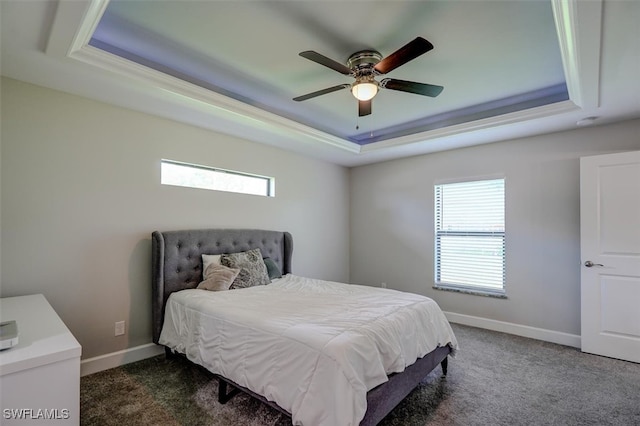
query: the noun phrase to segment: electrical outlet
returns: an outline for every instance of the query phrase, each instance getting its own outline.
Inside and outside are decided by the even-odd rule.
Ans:
[[[115,323],[115,336],[125,335],[125,321],[120,321]]]
[[[387,288],[387,284],[384,282],[382,282],[380,286],[383,288]]]

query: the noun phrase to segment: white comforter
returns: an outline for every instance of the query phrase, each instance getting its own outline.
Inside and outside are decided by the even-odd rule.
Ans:
[[[451,345],[456,350],[457,342],[448,322],[437,304],[427,297],[387,289],[337,283],[288,275],[269,285],[220,292],[192,289],[173,293],[167,303],[160,343],[186,355],[188,359],[273,401],[291,413],[293,423],[309,426],[324,425],[332,426],[357,425],[366,413],[366,392],[387,380],[387,374],[400,371],[439,346]]]

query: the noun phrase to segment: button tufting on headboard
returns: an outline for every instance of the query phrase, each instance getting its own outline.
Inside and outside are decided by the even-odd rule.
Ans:
[[[230,253],[259,248],[263,256],[272,258],[284,274],[291,273],[292,239],[290,233],[264,230],[246,229],[205,229],[193,230],[160,232],[156,231],[152,234],[153,330],[153,339],[157,344],[161,330],[165,303],[171,293],[185,288],[195,288],[202,279],[202,271],[201,254],[215,254]]]

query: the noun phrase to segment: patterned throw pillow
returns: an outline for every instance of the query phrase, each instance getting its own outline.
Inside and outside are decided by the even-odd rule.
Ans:
[[[228,267],[240,269],[240,272],[231,286],[231,289],[238,288],[244,288],[259,285],[265,285],[270,283],[268,272],[262,257],[260,249],[255,249],[244,252],[221,255],[221,264]]]
[[[212,264],[207,267],[203,276],[204,279],[196,288],[213,291],[221,291],[228,290],[240,272],[240,269],[232,268],[218,264]]]

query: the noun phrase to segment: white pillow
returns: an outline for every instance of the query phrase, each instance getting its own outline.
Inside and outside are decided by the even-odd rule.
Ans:
[[[221,254],[213,255],[203,254],[201,255],[203,264],[202,268],[203,280],[207,269],[210,265],[221,265]]]

